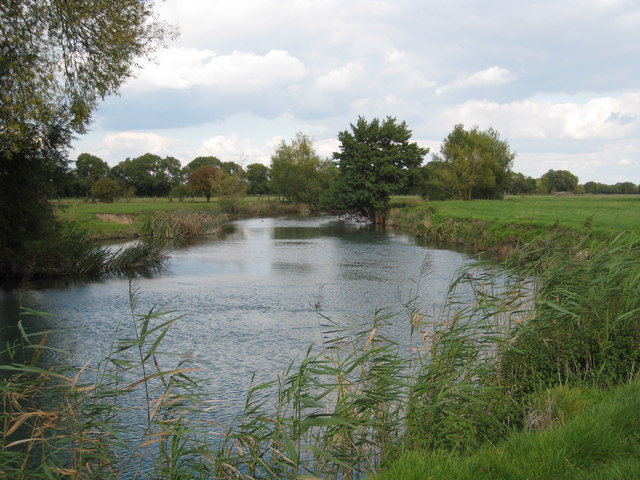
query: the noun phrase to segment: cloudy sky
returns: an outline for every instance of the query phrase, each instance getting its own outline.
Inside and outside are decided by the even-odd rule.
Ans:
[[[496,129],[517,154],[513,169],[537,178],[550,169],[568,169],[582,181],[640,183],[640,1],[636,0],[451,0],[446,2],[431,0],[170,0],[158,3],[159,16],[178,27],[181,35],[121,89],[121,96],[107,99],[95,114],[91,131],[76,140],[71,158],[85,151],[99,156],[112,165],[147,152],[176,157],[185,164],[197,156],[212,155],[245,165],[256,162],[268,164],[275,145],[301,131],[314,139],[318,153],[327,157],[338,148],[337,133],[348,128],[361,115],[368,119],[393,116],[408,123],[415,141],[437,153],[442,140],[456,124]]]

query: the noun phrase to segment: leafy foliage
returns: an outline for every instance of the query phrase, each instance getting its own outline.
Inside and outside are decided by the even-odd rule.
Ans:
[[[186,165],[182,170],[183,177],[188,179],[193,172],[201,167],[206,166],[210,166],[218,168],[222,167],[222,161],[216,157],[212,156],[201,156],[197,157]]]
[[[477,126],[467,132],[462,124],[457,124],[449,135],[445,138],[439,155],[434,155],[433,160],[426,167],[425,196],[435,199],[453,199],[470,200],[476,198],[488,199],[499,198],[503,195],[509,179],[510,170],[515,154],[510,151],[508,143],[500,138],[499,134],[491,128],[481,132]]]
[[[283,196],[289,202],[305,203],[314,206],[318,205],[322,192],[326,190],[334,178],[334,170],[330,162],[323,161],[315,151],[312,140],[306,135],[300,133],[289,143],[282,139],[271,158],[270,177],[270,186],[273,193]]]
[[[172,187],[181,183],[181,165],[180,161],[172,157],[161,158],[160,156],[151,153],[147,153],[141,156],[131,159],[127,159],[114,166],[112,170],[114,177],[120,180],[126,185],[132,187],[138,196],[167,196]]]
[[[640,193],[640,186],[630,182],[619,182],[613,185],[609,185],[591,181],[584,184],[584,192],[590,194],[635,194]]]
[[[551,169],[540,178],[539,187],[540,193],[569,192],[575,192],[578,186],[578,177],[566,170],[553,170]]]
[[[325,205],[331,208],[341,210],[356,210],[372,215],[374,210],[386,207],[392,195],[406,187],[417,180],[419,168],[428,149],[419,147],[416,142],[410,142],[411,132],[405,122],[398,123],[394,117],[388,117],[382,121],[376,118],[369,122],[363,117],[359,117],[355,125],[351,123],[351,131],[347,130],[339,132],[340,150],[333,155],[339,163],[339,177],[334,187],[324,197]]]
[[[187,191],[193,194],[204,195],[209,203],[211,196],[216,196],[225,201],[229,201],[233,202],[244,193],[246,186],[240,177],[236,175],[226,173],[219,168],[211,166],[202,166],[190,174],[187,185]]]
[[[270,193],[270,168],[260,163],[254,163],[247,166],[246,171],[246,176],[248,184],[247,194],[251,195],[264,195]]]
[[[73,133],[83,132],[98,101],[111,94],[133,73],[138,58],[151,55],[160,42],[172,33],[165,25],[155,20],[153,13],[153,2],[122,0],[91,2],[68,2],[56,0],[7,0],[0,3],[0,193],[0,267],[16,274],[15,263],[29,258],[28,242],[46,234],[55,222],[50,209],[45,205],[52,178],[66,167],[66,153]]]
[[[90,192],[92,197],[99,200],[110,203],[122,193],[122,188],[116,181],[106,177],[98,179],[91,188]]]

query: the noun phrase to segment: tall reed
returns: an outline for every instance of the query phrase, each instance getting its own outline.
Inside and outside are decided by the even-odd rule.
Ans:
[[[199,420],[205,404],[200,395],[198,380],[187,365],[189,358],[185,355],[164,353],[158,348],[174,322],[179,318],[155,306],[146,314],[136,314],[137,291],[132,287],[130,294],[132,309],[130,322],[119,322],[111,351],[95,365],[90,361],[78,368],[65,365],[39,366],[40,359],[50,350],[46,345],[47,332],[29,333],[24,323],[28,316],[41,314],[24,309],[18,326],[22,336],[2,353],[8,359],[0,368],[4,373],[0,387],[3,407],[0,417],[3,432],[0,456],[0,473],[4,478],[19,479],[56,478],[89,479],[134,478],[210,478],[208,465],[202,459],[208,449],[204,434],[206,423]],[[139,429],[130,429],[132,421],[140,425]]]
[[[155,238],[168,239],[179,239],[203,235],[211,235],[221,233],[228,222],[228,216],[224,214],[222,215],[213,215],[207,212],[200,212],[185,210],[169,210],[156,213],[143,217],[140,229],[142,234],[151,236]]]

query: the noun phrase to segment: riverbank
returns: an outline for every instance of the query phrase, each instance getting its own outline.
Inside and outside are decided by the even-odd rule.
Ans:
[[[84,199],[60,199],[54,201],[58,218],[62,220],[76,223],[84,229],[93,240],[128,239],[141,236],[145,222],[152,215],[166,211],[178,211],[204,213],[214,216],[233,218],[244,218],[302,214],[308,212],[308,207],[300,204],[287,204],[275,198],[265,197],[244,197],[233,204],[223,203],[215,200],[208,202],[203,198],[189,199],[181,202],[162,198],[139,198],[125,199],[112,203],[95,202]]]
[[[444,201],[419,202],[408,198],[397,200],[384,214],[384,224],[405,227],[416,236],[439,244],[460,246],[477,251],[492,251],[504,258],[524,245],[551,236],[565,235],[574,238],[581,237],[601,240],[611,235],[630,233],[640,234],[640,195],[584,195],[580,196],[508,196],[504,200]]]
[[[384,213],[385,225],[406,227],[413,235],[438,243],[468,247],[478,251],[489,249],[498,250],[509,250],[550,234],[563,232],[573,235],[589,235],[598,239],[624,232],[640,232],[640,195],[584,195],[572,197],[542,196],[509,196],[501,201],[490,200],[460,201],[424,201],[416,197],[394,197],[391,205]],[[122,239],[140,236],[143,217],[157,212],[177,210],[205,212],[215,215],[229,214],[236,218],[303,214],[310,212],[306,205],[284,203],[274,198],[264,197],[244,197],[230,207],[215,200],[209,203],[202,199],[190,199],[182,202],[159,198],[134,198],[111,203],[90,202],[84,199],[61,199],[54,202],[59,218],[79,223],[95,239]]]

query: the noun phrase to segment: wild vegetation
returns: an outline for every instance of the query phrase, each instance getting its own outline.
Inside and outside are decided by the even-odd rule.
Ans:
[[[215,392],[206,392],[204,373],[192,371],[187,357],[168,354],[162,342],[177,317],[162,306],[145,314],[136,313],[136,288],[132,288],[132,321],[119,325],[112,352],[95,366],[38,368],[39,358],[47,353],[45,338],[21,326],[22,335],[4,352],[6,376],[2,383],[4,429],[1,470],[11,478],[235,478],[294,478],[300,474],[324,478],[358,478],[364,473],[388,469],[387,478],[403,478],[407,467],[412,474],[451,478],[451,471],[478,466],[496,472],[548,471],[548,479],[570,474],[637,471],[638,458],[622,456],[622,452],[635,453],[638,423],[634,416],[625,413],[638,384],[632,383],[602,408],[604,412],[587,421],[590,399],[606,398],[598,390],[626,384],[636,377],[640,356],[640,332],[637,327],[640,313],[640,239],[622,235],[603,242],[566,243],[553,241],[524,248],[516,261],[503,265],[474,265],[459,273],[437,313],[429,314],[409,291],[403,312],[379,312],[369,324],[350,331],[321,316],[329,341],[298,359],[273,382],[251,386],[243,411],[233,424],[222,427],[211,423],[207,411]],[[401,342],[386,335],[396,322],[406,322],[412,334]],[[127,431],[125,417],[140,414],[148,427],[142,432]],[[597,470],[595,453],[588,453],[589,448],[611,463]],[[562,444],[564,449],[549,456],[543,453]],[[521,459],[504,471],[510,457]],[[621,435],[604,435],[617,427]],[[571,462],[560,469],[559,460]],[[541,433],[510,434],[530,430]]]

